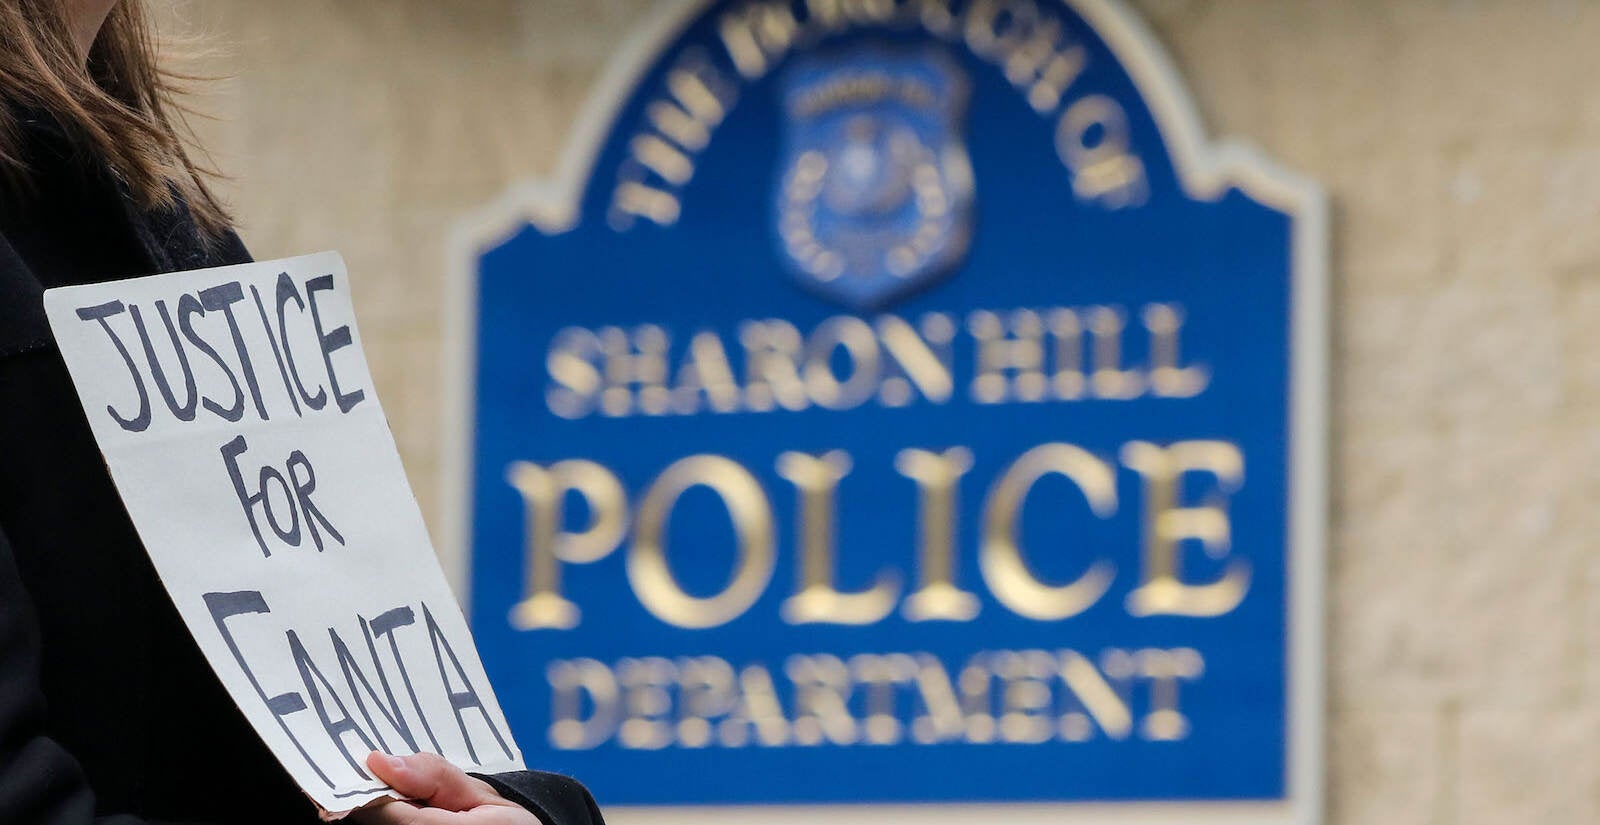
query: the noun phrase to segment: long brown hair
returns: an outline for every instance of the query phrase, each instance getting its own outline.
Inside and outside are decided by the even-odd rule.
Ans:
[[[85,65],[74,41],[63,0],[0,0],[0,174],[14,183],[26,181],[28,175],[18,116],[22,109],[46,112],[74,141],[102,159],[141,207],[149,209],[173,207],[180,199],[187,203],[204,233],[213,237],[228,226],[229,215],[206,181],[213,172],[196,164],[187,141],[186,109],[178,102],[185,82],[195,79],[168,71],[158,65],[154,33],[141,0],[123,0],[114,6],[94,42]]]

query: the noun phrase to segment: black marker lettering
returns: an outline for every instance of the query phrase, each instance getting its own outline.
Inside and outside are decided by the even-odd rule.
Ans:
[[[236,422],[242,419],[244,410],[244,398],[241,388],[235,375],[213,347],[195,332],[191,321],[194,315],[204,315],[205,311],[197,297],[185,293],[180,299],[178,305],[179,325],[186,338],[212,360],[227,378],[231,385],[235,396],[234,404],[228,408],[222,407],[208,396],[202,397],[202,405],[208,410],[227,421]]]
[[[315,396],[307,393],[294,360],[293,350],[286,327],[286,305],[292,298],[303,315],[306,308],[305,302],[301,298],[291,278],[285,272],[279,274],[276,289],[276,306],[279,335],[289,369],[301,399],[311,410],[320,410],[326,405],[327,393],[319,383]]]
[[[184,348],[174,327],[165,302],[157,300],[155,305],[162,318],[183,373],[186,393],[184,404],[179,405],[172,391],[171,386],[154,348],[138,307],[131,304],[128,308],[140,338],[142,346],[154,380],[170,412],[180,421],[191,421],[195,419],[198,396],[195,379]]]
[[[311,495],[316,487],[315,474],[309,461],[301,450],[295,450],[289,456],[286,463],[287,472],[293,483],[295,499],[298,503],[298,509],[306,513],[306,525],[318,551],[322,551],[324,546],[322,539],[317,527],[318,523],[341,545],[345,544],[343,537],[311,500]],[[301,478],[296,469],[304,469],[305,479]]]
[[[227,628],[226,621],[233,616],[248,613],[270,613],[269,609],[260,591],[208,592],[202,597],[218,630],[237,663],[257,694],[266,705],[288,738],[317,775],[331,788],[335,786],[295,737],[283,719],[290,714],[304,710],[307,706],[300,694],[290,691],[269,698],[241,653],[235,640]]]
[[[332,275],[324,275],[306,281],[306,292],[331,388],[340,411],[346,413],[364,399],[364,391],[358,389],[346,394],[341,393],[332,362],[332,353],[352,344],[352,336],[348,326],[341,326],[325,333],[315,297],[317,292],[332,290],[334,285]]]
[[[105,319],[123,312],[126,306],[120,301],[113,301],[95,306],[76,309],[79,319],[96,321],[110,338],[129,371],[139,396],[139,412],[130,418],[122,416],[109,403],[106,408],[109,415],[126,431],[141,432],[148,428],[151,422],[151,408],[147,389],[130,353]]]
[[[413,752],[419,751],[415,739],[400,709],[384,669],[381,664],[375,646],[371,626],[366,619],[358,616],[370,657],[378,676],[379,682],[393,711],[396,729]],[[422,720],[426,727],[426,719]]]
[[[353,654],[334,628],[330,627],[328,632],[346,684],[359,710],[382,750],[386,752],[391,752],[362,697],[363,691],[392,730],[396,731],[414,753],[418,750],[408,724],[393,694],[385,683],[383,687],[387,703],[379,696],[372,683],[360,668]],[[382,668],[373,650],[372,666],[382,679]]]
[[[336,694],[331,684],[317,667],[294,631],[288,629],[287,637],[291,653],[316,713],[325,731],[340,751],[351,768],[364,779],[372,778],[360,766],[348,749],[344,735],[352,733],[363,742],[364,748],[359,754],[363,757],[378,747],[354,721],[343,702]],[[331,718],[322,692],[323,690],[341,715],[337,718]],[[322,686],[322,691],[318,690],[318,682]]]
[[[299,402],[286,367],[285,360],[279,342],[274,334],[259,292],[253,284],[250,289],[254,302],[258,309],[264,332],[272,349],[286,392],[297,417],[302,415]]]
[[[260,501],[268,523],[276,535],[287,544],[298,547],[301,540],[300,518],[293,492],[288,482],[277,469],[269,465],[263,465],[260,470],[258,479],[259,491],[252,499]],[[287,527],[280,525],[277,510],[273,505],[271,489],[274,485],[281,491],[291,517]]]
[[[468,709],[476,709],[483,717],[487,726],[509,760],[514,755],[497,729],[482,700],[472,685],[459,660],[424,603],[423,613],[441,679],[449,697],[451,705],[470,757],[477,763],[482,764],[475,751],[464,720],[463,712]],[[444,660],[441,656],[441,650],[448,658],[463,686],[461,691],[454,690],[446,673]]]
[[[369,649],[373,649],[373,638],[377,636],[388,636],[389,644],[412,705],[436,754],[441,752],[440,744],[431,729],[426,716],[423,712],[393,634],[396,629],[414,623],[414,612],[408,607],[402,606],[387,611],[373,619],[369,625],[364,622],[363,627],[367,634]]]
[[[208,310],[223,310],[240,363],[242,372],[261,421],[270,420],[264,407],[259,387],[251,360],[232,307],[234,303],[243,300],[243,291],[240,282],[230,282],[208,288],[199,292],[199,296],[204,307]]]
[[[254,506],[263,500],[265,491],[252,494],[247,490],[237,459],[248,449],[245,437],[240,435],[223,445],[220,450],[231,480],[254,536],[265,557],[270,557],[271,553],[262,535],[255,513]]]

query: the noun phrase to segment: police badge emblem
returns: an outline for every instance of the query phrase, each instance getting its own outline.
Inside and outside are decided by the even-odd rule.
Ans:
[[[801,283],[831,299],[859,309],[878,306],[934,281],[953,270],[965,254],[971,233],[973,182],[961,129],[968,83],[953,63],[934,52],[853,51],[800,62],[790,70],[783,96],[785,134],[775,209],[779,240],[785,261]]]

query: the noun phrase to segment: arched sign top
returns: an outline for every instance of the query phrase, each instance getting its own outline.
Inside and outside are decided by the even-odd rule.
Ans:
[[[453,246],[451,443],[445,471],[459,582],[488,669],[529,762],[573,772],[644,821],[728,821],[797,821],[824,806],[860,816],[913,811],[920,821],[959,821],[1001,804],[1015,821],[1316,823],[1320,807],[1321,610],[1326,414],[1326,232],[1321,190],[1242,144],[1208,142],[1180,79],[1142,22],[1111,0],[700,0],[664,3],[624,42],[581,114],[553,178],[519,185],[460,227]]]
[[[1159,131],[1170,165],[1183,189],[1192,198],[1211,201],[1233,186],[1282,212],[1298,215],[1309,224],[1322,224],[1323,195],[1317,183],[1282,166],[1251,145],[1234,140],[1210,141],[1192,98],[1166,52],[1142,20],[1116,0],[1027,0],[986,3],[940,0],[933,2],[827,0],[811,4],[751,0],[741,5],[748,9],[793,7],[801,18],[808,8],[835,9],[847,29],[889,25],[927,27],[922,10],[980,6],[994,10],[997,23],[1016,8],[1075,19],[1127,79]],[[728,4],[707,0],[664,0],[623,40],[581,108],[553,174],[547,179],[521,182],[457,228],[455,248],[476,251],[529,223],[547,233],[565,232],[578,219],[581,203],[606,140],[645,79],[661,69],[680,35],[694,24],[725,10]],[[942,35],[960,46],[965,39],[954,24]]]

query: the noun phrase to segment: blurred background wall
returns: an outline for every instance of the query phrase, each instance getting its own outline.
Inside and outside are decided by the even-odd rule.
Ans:
[[[1326,185],[1333,205],[1332,517],[1329,551],[1329,822],[1397,824],[1600,822],[1600,272],[1600,3],[1577,0],[1403,0],[1359,2],[1292,0],[1138,0],[1132,4],[1170,50],[1214,136],[1242,137]],[[650,0],[165,0],[167,18],[224,50],[197,66],[229,77],[210,85],[200,107],[218,118],[198,126],[222,169],[246,239],[260,259],[338,248],[348,260],[369,358],[414,487],[429,518],[439,515],[441,301],[449,227],[514,182],[550,172],[590,84]]]

